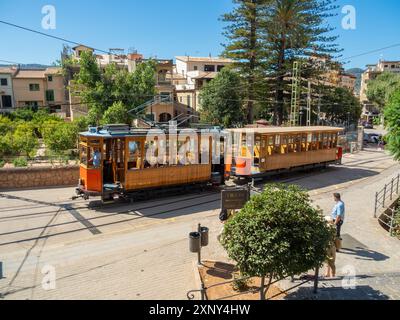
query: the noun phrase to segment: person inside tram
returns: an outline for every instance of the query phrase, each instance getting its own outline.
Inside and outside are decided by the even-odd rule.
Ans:
[[[92,156],[89,160],[89,164],[93,165],[94,168],[99,168],[101,165],[101,153],[99,149],[97,148],[93,148],[92,155]]]

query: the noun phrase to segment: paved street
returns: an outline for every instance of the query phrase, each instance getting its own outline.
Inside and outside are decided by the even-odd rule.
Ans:
[[[197,257],[189,252],[187,236],[188,232],[195,230],[199,221],[211,229],[210,244],[203,252],[204,259],[228,259],[215,239],[221,227],[218,220],[219,204],[219,193],[211,190],[201,193],[193,193],[131,204],[118,204],[102,206],[97,202],[73,201],[69,200],[73,193],[73,188],[44,189],[0,192],[0,260],[3,264],[5,278],[0,280],[0,293],[4,299],[186,299],[186,292],[196,288],[193,264]],[[351,265],[356,274],[356,290],[342,290],[342,279],[321,282],[320,298],[371,298],[400,299],[400,242],[388,236],[373,217],[374,193],[400,171],[400,165],[396,163],[385,153],[370,149],[354,155],[346,155],[342,166],[335,166],[325,170],[280,177],[280,181],[298,184],[310,190],[313,200],[329,215],[332,205],[332,192],[340,191],[347,206],[346,222],[343,228],[345,250],[337,256],[338,276],[344,275]],[[44,274],[53,267],[56,275],[56,290],[45,290],[42,285]],[[310,291],[309,285],[305,285],[290,294],[288,298],[315,298]]]

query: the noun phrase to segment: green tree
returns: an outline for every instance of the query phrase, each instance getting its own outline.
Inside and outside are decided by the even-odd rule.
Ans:
[[[66,151],[76,148],[77,144],[78,134],[78,127],[74,123],[60,122],[50,120],[46,122],[43,128],[42,134],[46,148],[58,155],[62,154]]]
[[[281,278],[303,273],[322,265],[326,258],[327,250],[333,238],[333,231],[324,220],[321,210],[313,207],[308,193],[295,186],[267,185],[262,194],[254,196],[251,199],[239,213],[234,215],[225,225],[222,237],[222,242],[230,258],[236,261],[238,268],[243,275],[262,278],[262,286],[266,276],[269,280],[267,291],[273,278]],[[261,293],[261,299],[265,299],[266,292]]]
[[[18,154],[25,154],[29,158],[34,156],[39,145],[37,136],[36,136],[34,131],[34,127],[31,123],[27,122],[22,122],[17,125],[15,130],[12,136],[12,146],[14,151]]]
[[[367,97],[369,101],[375,104],[382,110],[389,101],[391,97],[395,92],[400,90],[400,75],[395,73],[385,72],[380,75],[375,79],[368,82],[367,89]]]
[[[11,119],[9,117],[1,116],[0,114],[0,156],[3,156],[11,154],[13,150],[12,141],[12,137],[14,130],[14,126],[15,126]]]
[[[386,137],[388,144],[389,149],[394,156],[396,160],[400,160],[400,89],[393,94],[389,100],[389,102],[385,109],[384,113],[385,125],[388,130],[388,133]]]
[[[321,112],[324,113],[327,120],[332,123],[343,124],[348,122],[353,123],[357,123],[360,118],[362,111],[361,105],[359,101],[348,89],[338,87],[329,89],[325,93],[321,99]]]
[[[103,124],[129,124],[130,120],[130,115],[129,117],[128,111],[125,105],[120,101],[119,102],[115,102],[112,106],[105,111],[104,115],[102,120]]]
[[[224,35],[228,41],[224,46],[224,56],[233,59],[234,63],[233,67],[238,70],[245,80],[240,87],[235,89],[246,92],[247,106],[247,121],[252,124],[254,117],[255,99],[262,99],[263,95],[263,91],[266,92],[265,81],[262,81],[265,76],[265,61],[266,57],[265,46],[262,40],[265,30],[264,26],[267,7],[273,0],[233,0],[235,7],[232,12],[223,15],[222,20],[228,24],[225,28]]]
[[[270,8],[266,24],[266,35],[264,43],[267,49],[268,55],[268,68],[269,74],[273,88],[271,98],[275,99],[274,106],[274,123],[279,125],[283,122],[287,105],[285,101],[285,92],[290,92],[290,85],[291,77],[287,77],[292,73],[293,61],[306,61],[307,64],[302,73],[303,78],[312,79],[316,79],[323,73],[323,69],[320,64],[314,62],[308,63],[308,59],[312,57],[319,57],[325,59],[328,67],[334,67],[330,62],[332,57],[340,51],[336,43],[338,37],[330,33],[334,30],[327,22],[327,18],[334,16],[333,11],[339,7],[334,4],[337,0],[274,0]]]
[[[65,121],[61,118],[54,114],[50,114],[48,110],[44,109],[39,110],[33,114],[32,120],[30,122],[34,128],[35,132],[35,134],[40,138],[42,138],[41,132],[42,133],[46,124],[46,123],[51,122],[62,123]]]
[[[31,121],[34,117],[36,111],[35,108],[31,107],[22,107],[24,108],[19,108],[15,111],[9,115],[12,120],[17,121]]]
[[[88,117],[82,116],[84,117],[80,117],[74,120],[74,122],[73,122],[76,127],[78,132],[83,132],[87,131],[90,124]]]
[[[200,97],[202,102],[201,115],[201,121],[215,125],[222,125],[225,127],[230,127],[240,125],[244,119],[244,111],[241,93],[236,89],[241,83],[241,78],[237,73],[229,69],[224,68],[217,76],[217,77],[207,84],[201,92]]]
[[[103,122],[102,118],[108,108],[114,104],[120,102],[124,106],[126,110],[131,110],[149,100],[155,95],[155,62],[151,60],[139,64],[134,72],[130,73],[125,69],[118,69],[115,63],[107,65],[103,73],[97,63],[95,56],[89,52],[83,52],[79,60],[80,70],[74,77],[71,87],[72,95],[79,97],[82,103],[88,105],[89,109],[89,113],[88,118],[91,125],[98,125]]]

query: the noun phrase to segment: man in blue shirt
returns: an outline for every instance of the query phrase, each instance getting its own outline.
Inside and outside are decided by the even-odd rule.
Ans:
[[[101,164],[101,154],[99,150],[97,149],[94,150],[93,159],[93,164],[94,168],[99,168]]]
[[[339,193],[335,193],[334,196],[334,200],[336,203],[334,207],[332,212],[332,216],[331,216],[333,221],[336,226],[337,232],[337,238],[341,239],[340,238],[341,228],[344,222],[345,214],[345,205],[343,201],[341,200],[341,196]]]

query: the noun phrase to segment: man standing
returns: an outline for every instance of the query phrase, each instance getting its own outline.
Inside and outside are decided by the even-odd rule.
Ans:
[[[332,212],[332,216],[331,216],[333,221],[336,226],[337,234],[337,238],[341,240],[341,228],[344,222],[345,214],[345,205],[343,201],[341,200],[341,196],[338,192],[333,195],[334,196],[334,200],[336,203],[334,207]]]
[[[95,148],[94,150],[93,159],[93,164],[94,168],[99,168],[101,164],[101,154],[99,150],[100,149]]]

